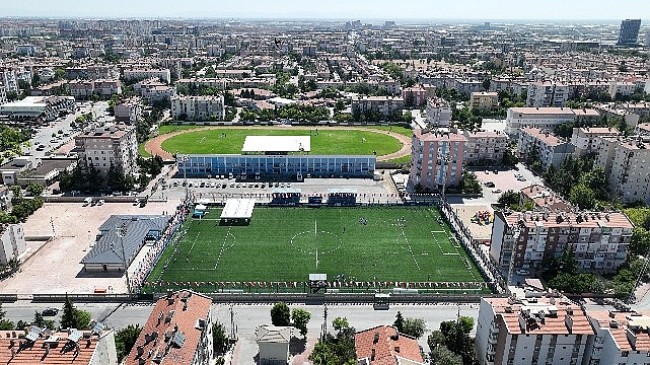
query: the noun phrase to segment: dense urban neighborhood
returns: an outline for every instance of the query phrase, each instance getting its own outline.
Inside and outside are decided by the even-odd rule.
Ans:
[[[13,16],[17,6],[0,19],[0,361],[7,364],[378,365],[650,364],[650,28],[640,9],[628,8],[631,19],[606,21],[405,20],[385,14],[381,20],[350,15],[347,19],[283,17],[254,19],[209,15],[193,17],[73,16]]]

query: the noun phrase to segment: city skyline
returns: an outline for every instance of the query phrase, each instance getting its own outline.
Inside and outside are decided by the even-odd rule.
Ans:
[[[332,0],[327,2],[327,6],[289,0],[272,1],[250,0],[243,2],[228,0],[215,2],[207,0],[194,0],[189,3],[166,0],[157,1],[151,0],[136,1],[117,0],[92,4],[92,7],[80,0],[60,0],[44,2],[36,0],[24,0],[19,3],[8,3],[0,4],[0,12],[6,16],[29,17],[118,17],[129,18],[133,17],[152,18],[231,18],[254,19],[324,19],[407,20],[549,20],[557,21],[617,20],[629,18],[650,19],[650,10],[642,0],[627,0],[621,1],[624,5],[613,8],[602,0],[580,0],[568,2],[557,0],[547,1],[543,7],[530,3],[524,3],[514,0],[461,0],[453,2],[409,0],[402,1],[372,0],[358,0],[354,1]]]

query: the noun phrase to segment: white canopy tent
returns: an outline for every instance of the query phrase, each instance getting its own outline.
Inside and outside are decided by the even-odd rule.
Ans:
[[[220,218],[223,221],[237,220],[241,220],[250,221],[254,207],[255,203],[255,199],[228,199],[222,212]]]

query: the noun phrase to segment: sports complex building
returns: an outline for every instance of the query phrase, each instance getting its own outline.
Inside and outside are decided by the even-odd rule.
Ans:
[[[287,179],[300,181],[305,178],[316,177],[355,178],[373,178],[377,158],[373,155],[309,155],[310,147],[310,136],[248,136],[242,149],[242,154],[187,155],[179,156],[179,174],[183,174],[188,177],[203,177],[223,175],[241,180]]]

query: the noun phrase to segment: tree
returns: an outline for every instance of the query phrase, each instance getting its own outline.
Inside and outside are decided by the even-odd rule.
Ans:
[[[581,209],[591,209],[595,206],[596,200],[595,202],[594,192],[588,187],[584,184],[581,183],[572,187],[569,196],[569,201],[573,204],[577,206]]]
[[[404,324],[404,319],[400,311],[398,311],[396,315],[396,318],[393,324],[393,326],[395,326],[397,328],[398,332],[403,332]]]
[[[307,311],[299,308],[292,311],[292,321],[295,328],[299,329],[300,333],[305,338],[308,331],[307,325],[312,315]]]
[[[506,206],[511,208],[520,204],[520,197],[519,193],[512,190],[506,190],[498,199],[498,203]]]
[[[45,320],[41,313],[37,311],[35,311],[34,319],[32,323],[32,324],[37,326],[41,328],[54,329],[56,328],[55,324],[53,320]],[[20,329],[20,326],[16,328]]]
[[[216,356],[223,356],[227,352],[230,345],[229,340],[226,333],[225,328],[220,322],[215,322],[212,327],[213,345],[213,351]]]
[[[424,319],[420,318],[406,318],[404,321],[402,331],[403,333],[409,335],[418,339],[423,336],[423,335],[427,329]]]
[[[89,329],[92,321],[92,314],[89,312],[84,310],[80,310],[75,308],[76,314],[76,318],[77,320],[75,328],[80,329]]]
[[[482,83],[482,85],[485,91],[489,91],[491,84],[491,80],[489,78],[485,78]]]
[[[273,326],[290,326],[290,322],[291,316],[290,310],[287,304],[283,302],[280,302],[275,304],[271,311],[271,318]]]
[[[29,194],[33,196],[40,196],[43,192],[45,188],[44,186],[39,184],[32,183],[28,185],[28,186],[26,189]]]
[[[430,355],[432,364],[449,365],[464,365],[463,359],[460,355],[456,354],[443,345],[439,345],[432,349]]]
[[[349,327],[349,325],[348,321],[346,317],[338,317],[334,319],[332,323],[334,329],[339,332],[343,329]]]
[[[477,178],[475,174],[471,172],[465,172],[462,177],[462,189],[464,193],[469,194],[476,194],[481,193],[482,189],[481,185]]]
[[[132,348],[135,344],[142,330],[141,325],[128,325],[128,326],[120,330],[115,333],[115,345],[117,352],[118,362],[121,362],[130,352]]]
[[[602,283],[595,275],[587,273],[575,273],[563,272],[548,282],[548,286],[563,292],[579,294],[586,293],[602,293],[604,289]]]
[[[63,313],[61,320],[61,326],[63,329],[70,328],[75,328],[77,322],[75,309],[66,292]]]

